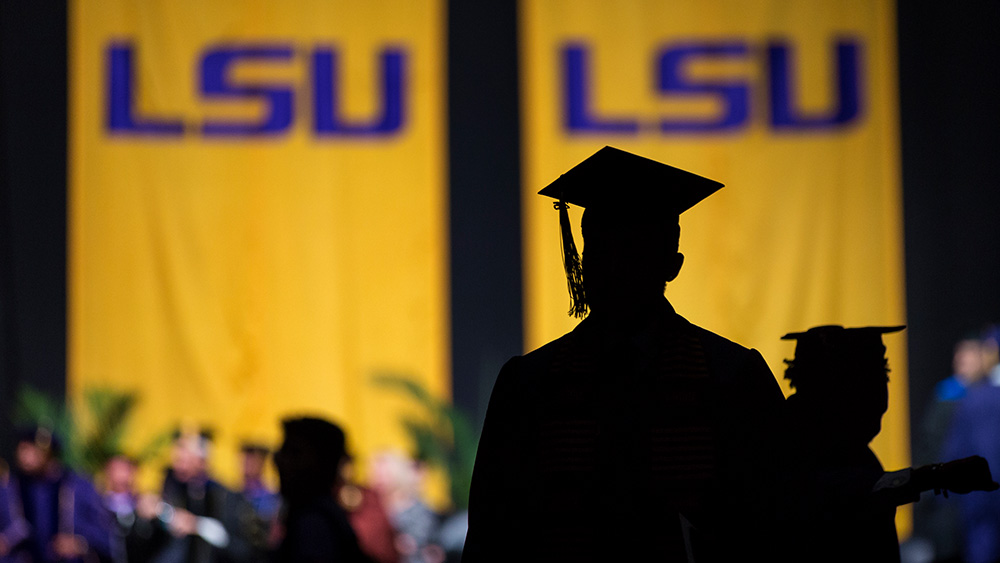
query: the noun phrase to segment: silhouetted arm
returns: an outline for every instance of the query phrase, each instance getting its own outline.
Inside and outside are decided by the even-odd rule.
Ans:
[[[979,456],[972,456],[958,460],[884,473],[872,489],[873,498],[876,503],[894,507],[918,501],[921,492],[933,490],[937,492],[943,491],[964,494],[974,491],[994,491],[1000,487],[993,479],[987,460]]]

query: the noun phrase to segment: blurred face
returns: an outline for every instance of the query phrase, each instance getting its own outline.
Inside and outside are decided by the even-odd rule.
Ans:
[[[966,340],[959,343],[956,347],[955,354],[953,360],[953,370],[956,376],[966,384],[972,383],[979,380],[985,374],[984,363],[984,351],[982,346],[978,340]]]
[[[136,468],[131,462],[123,458],[114,458],[108,462],[105,471],[105,479],[108,492],[115,493],[127,493],[132,492],[134,484]]]
[[[172,468],[177,479],[182,482],[187,482],[203,476],[207,465],[204,454],[199,447],[180,441],[174,447],[172,457]]]
[[[261,452],[255,451],[243,452],[243,471],[244,479],[259,479],[263,475],[266,465],[267,455]]]
[[[18,469],[25,474],[34,476],[42,474],[45,470],[51,457],[49,452],[30,442],[25,441],[18,443],[15,456]]]
[[[414,494],[418,488],[419,476],[415,462],[404,455],[394,452],[383,452],[374,458],[372,465],[372,473],[370,481],[373,488],[383,494],[388,494],[398,492],[409,494]]]

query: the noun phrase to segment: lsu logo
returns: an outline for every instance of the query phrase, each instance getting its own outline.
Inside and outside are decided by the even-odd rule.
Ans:
[[[863,113],[863,93],[860,86],[861,46],[856,40],[840,39],[832,47],[833,75],[829,81],[833,90],[832,104],[824,110],[803,111],[800,106],[796,88],[793,45],[776,41],[753,49],[747,41],[735,40],[674,43],[664,47],[655,54],[653,71],[656,97],[663,99],[686,100],[711,99],[720,109],[714,116],[664,115],[642,118],[631,116],[603,117],[594,109],[590,93],[596,79],[591,70],[591,47],[584,43],[568,43],[561,47],[563,126],[569,134],[636,134],[642,131],[657,131],[662,134],[702,134],[738,132],[753,120],[764,120],[773,130],[805,132],[841,128],[858,121]],[[755,84],[738,76],[700,80],[690,77],[687,71],[694,63],[711,61],[752,61],[762,66],[763,84]],[[765,98],[766,115],[752,115],[751,97],[755,95]]]
[[[309,86],[300,90],[292,83],[237,81],[231,76],[240,65],[290,64],[297,55],[290,44],[230,44],[213,46],[203,51],[197,67],[200,99],[215,101],[260,101],[265,109],[257,120],[241,120],[205,118],[199,122],[176,116],[141,114],[135,103],[136,85],[140,78],[135,67],[135,45],[128,42],[114,42],[105,51],[106,72],[106,128],[111,134],[165,137],[179,137],[191,132],[206,137],[254,137],[279,135],[288,131],[296,121],[296,96],[308,96],[311,102],[309,119],[312,132],[318,137],[386,137],[400,131],[405,126],[407,102],[405,87],[407,58],[403,48],[386,47],[378,54],[379,88],[375,114],[364,118],[344,116],[341,94],[341,67],[338,50],[329,46],[316,46],[309,55]]]

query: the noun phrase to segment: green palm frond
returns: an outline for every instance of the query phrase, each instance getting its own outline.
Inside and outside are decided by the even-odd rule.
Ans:
[[[113,390],[105,388],[86,389],[83,396],[86,407],[87,420],[79,423],[85,424],[88,432],[83,440],[81,453],[84,467],[88,472],[93,473],[102,469],[112,457],[123,454],[122,440],[127,428],[127,421],[137,402],[137,397],[132,393]]]
[[[39,391],[30,387],[25,387],[20,390],[16,403],[14,419],[16,423],[27,425],[39,424],[51,428],[63,441],[63,462],[74,470],[93,475],[99,472],[113,456],[124,455],[123,442],[128,430],[129,419],[139,400],[135,393],[107,388],[85,388],[81,409],[75,410]],[[137,458],[140,462],[155,456],[170,440],[170,432],[166,431],[153,437],[141,450]]]
[[[66,405],[54,399],[47,394],[32,387],[25,385],[18,392],[14,407],[13,421],[20,426],[27,426],[38,425],[49,429],[62,441],[63,457],[64,461],[73,468],[78,468],[80,459],[79,453],[77,427],[74,423],[72,415]]]
[[[147,442],[134,453],[132,457],[137,463],[142,464],[147,462],[159,456],[163,450],[173,442],[173,435],[174,433],[172,429],[167,429],[151,437]]]
[[[458,509],[467,509],[469,490],[478,441],[477,434],[469,417],[451,404],[433,397],[424,387],[412,379],[400,374],[376,374],[372,379],[373,384],[405,394],[421,406],[427,418],[423,420],[405,417],[399,421],[407,431],[413,443],[416,456],[445,470],[449,479],[449,487],[453,505]]]

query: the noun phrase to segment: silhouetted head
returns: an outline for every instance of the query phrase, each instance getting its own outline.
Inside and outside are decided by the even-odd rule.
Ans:
[[[720,183],[649,159],[610,147],[605,147],[570,170],[538,193],[558,200],[565,267],[572,299],[570,314],[585,317],[589,307],[600,309],[624,308],[662,298],[664,285],[676,277],[683,263],[683,256],[679,252],[679,215],[722,187]],[[585,208],[582,227],[585,242],[583,259],[578,255],[573,238],[567,210],[568,203]]]
[[[587,306],[598,311],[604,308],[622,309],[637,305],[646,305],[662,297],[667,282],[674,280],[680,271],[684,257],[679,251],[680,228],[677,217],[653,216],[638,210],[620,212],[601,208],[587,208],[584,213],[582,223],[584,246],[582,254],[583,280]]]
[[[340,476],[340,467],[346,456],[345,435],[339,426],[323,419],[304,417],[283,420],[284,438],[281,448],[273,455],[278,470],[282,495],[293,502],[301,501],[317,497],[332,495]]]
[[[794,359],[785,361],[788,365],[785,374],[800,401],[807,402],[810,414],[837,431],[845,440],[869,443],[881,430],[881,418],[888,408],[888,366],[881,334],[901,331],[904,326],[849,328],[830,325],[811,328],[807,332],[786,334],[782,339],[797,341]]]

